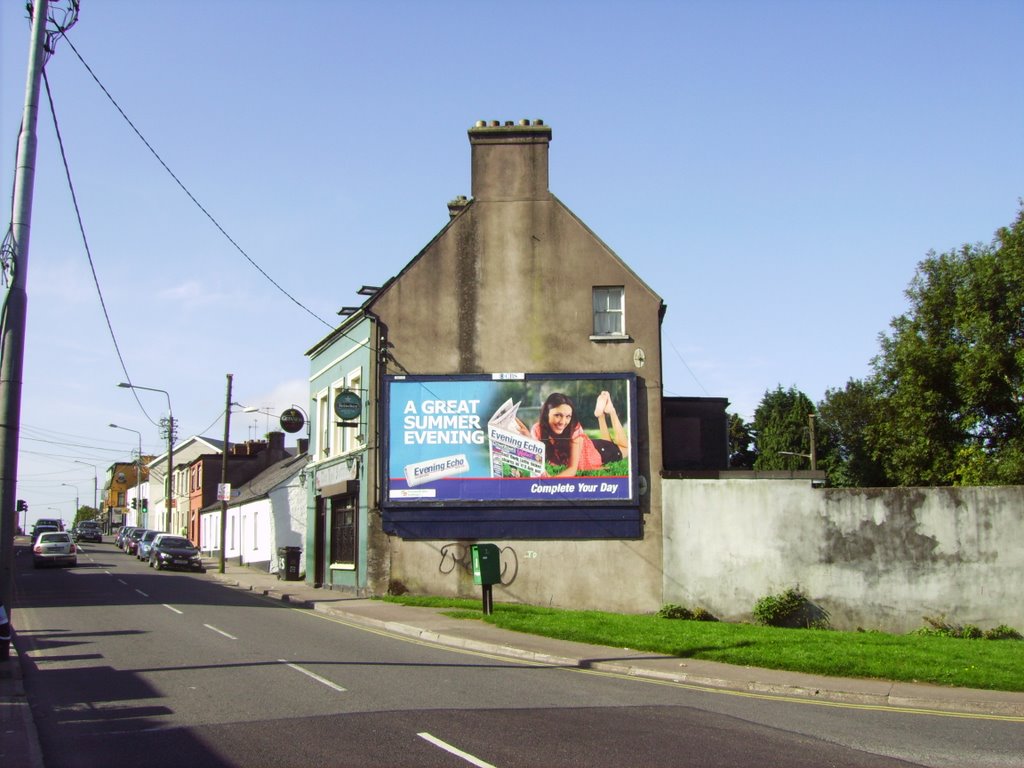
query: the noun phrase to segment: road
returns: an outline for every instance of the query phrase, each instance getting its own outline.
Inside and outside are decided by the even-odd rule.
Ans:
[[[361,627],[231,589],[203,575],[155,571],[106,543],[84,545],[77,569],[32,569],[28,549],[17,549],[14,607],[20,650],[28,659],[25,681],[47,768],[121,765],[210,767],[373,766],[723,766],[1021,766],[1024,725],[995,718],[945,716],[711,692],[674,684],[536,664],[446,648]]]

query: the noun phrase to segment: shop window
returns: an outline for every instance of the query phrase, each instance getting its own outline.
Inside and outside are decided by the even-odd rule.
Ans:
[[[354,565],[356,558],[356,549],[357,539],[356,530],[357,508],[358,495],[343,495],[330,498],[331,556],[331,564]]]

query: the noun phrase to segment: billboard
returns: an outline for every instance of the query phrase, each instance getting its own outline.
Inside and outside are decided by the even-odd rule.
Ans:
[[[490,506],[562,504],[636,505],[636,478],[635,377],[631,374],[578,375],[505,374],[472,376],[386,376],[384,383],[384,506]]]

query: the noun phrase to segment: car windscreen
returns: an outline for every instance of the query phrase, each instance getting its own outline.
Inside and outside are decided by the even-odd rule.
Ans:
[[[178,537],[165,537],[160,540],[158,546],[161,548],[181,549],[186,548],[193,548],[190,541],[186,539]]]
[[[40,536],[40,543],[66,543],[70,542],[70,538],[68,534],[64,533],[45,533]]]

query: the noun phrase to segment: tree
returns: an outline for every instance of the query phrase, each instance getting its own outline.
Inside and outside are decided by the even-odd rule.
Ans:
[[[808,459],[796,454],[810,455],[810,441],[808,416],[815,413],[814,405],[805,395],[794,387],[784,391],[780,385],[772,392],[766,391],[755,413],[753,427],[755,435],[757,451],[754,468],[758,470],[792,470],[809,468]]]
[[[729,417],[729,468],[734,469],[752,469],[757,455],[752,446],[754,439],[751,426],[745,422],[738,414],[732,413]]]
[[[829,485],[841,487],[876,487],[893,485],[885,473],[881,462],[876,458],[868,441],[868,431],[878,418],[879,408],[878,392],[871,381],[850,379],[843,389],[831,388],[827,390],[824,398],[818,405],[818,434],[822,445],[820,465],[827,470]]]
[[[906,292],[910,309],[891,321],[891,334],[880,336],[881,352],[872,362],[879,409],[867,430],[867,441],[891,480],[901,485],[1024,484],[1024,204],[1012,225],[999,229],[990,245],[967,245],[939,256],[932,252],[921,262]]]

